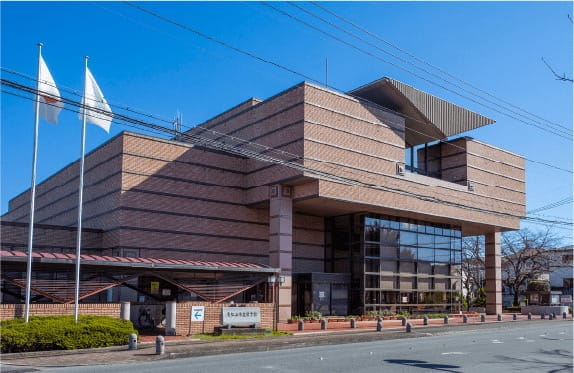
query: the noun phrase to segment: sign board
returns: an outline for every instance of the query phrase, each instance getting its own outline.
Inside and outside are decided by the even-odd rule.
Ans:
[[[319,295],[318,293],[319,298],[325,298],[325,292],[323,291],[319,291]]]
[[[150,293],[155,295],[156,294],[160,293],[159,292],[160,283],[155,281],[152,281],[150,284]]]
[[[192,306],[191,313],[191,321],[204,322],[205,308],[204,306]]]
[[[222,307],[222,325],[239,326],[246,326],[256,324],[256,325],[260,324],[261,320],[261,313],[259,307]]]
[[[560,295],[560,302],[564,304],[565,303],[572,303],[572,295]]]

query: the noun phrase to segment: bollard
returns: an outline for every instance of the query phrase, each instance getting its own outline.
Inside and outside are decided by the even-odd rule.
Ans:
[[[517,319],[517,315],[515,314],[513,314],[513,320],[516,321]]]
[[[303,331],[304,329],[304,324],[303,320],[298,320],[298,329],[299,331]]]
[[[131,333],[133,334],[130,334],[128,342],[128,349],[131,350],[137,350],[137,336],[135,333]]]
[[[484,314],[481,314],[480,321],[482,322],[486,322],[486,318]]]
[[[165,351],[165,344],[164,337],[160,335],[159,334],[156,338],[156,355],[163,355]]]
[[[468,323],[468,317],[465,315],[463,315],[463,323]]]
[[[551,313],[547,316],[550,316],[548,318],[549,320],[553,320],[553,314]]]
[[[120,311],[120,318],[123,320],[130,320],[131,304],[130,302],[121,302]]]
[[[532,320],[532,314],[530,311],[528,314],[528,320]]]
[[[409,333],[412,331],[412,325],[411,323],[407,323],[406,326],[406,332]]]
[[[444,319],[444,324],[448,324],[449,323],[449,319],[448,316],[445,316]]]
[[[321,322],[321,330],[326,330],[327,328],[327,321],[326,319],[322,319]]]
[[[545,313],[541,313],[540,316],[541,319],[545,319]]]
[[[350,326],[352,329],[357,328],[356,321],[356,319],[352,318],[350,321]]]
[[[423,325],[428,325],[428,320],[429,320],[427,316],[424,316],[423,319]]]
[[[402,326],[406,326],[407,322],[407,321],[406,317],[401,317],[401,324]]]
[[[499,312],[499,314],[497,314],[497,321],[502,321],[502,316]]]
[[[567,313],[565,312],[562,313],[563,319],[567,319]]]
[[[552,315],[552,320],[556,319],[556,313],[553,312]]]
[[[383,324],[381,319],[380,318],[377,320],[376,331],[378,332],[382,332]]]

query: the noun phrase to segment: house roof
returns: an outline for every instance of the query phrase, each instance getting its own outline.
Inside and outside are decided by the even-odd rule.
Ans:
[[[81,265],[138,268],[185,270],[216,271],[251,272],[262,272],[275,273],[281,270],[261,264],[233,262],[190,260],[185,260],[165,258],[151,258],[139,257],[137,258],[129,257],[91,255],[81,254]],[[34,262],[60,264],[74,264],[76,260],[76,255],[52,252],[33,252],[32,256]],[[0,250],[0,258],[2,262],[26,262],[27,258],[27,253],[22,251],[16,251]]]
[[[348,92],[349,95],[367,100],[396,111],[405,116],[405,140],[408,146],[413,146],[430,142],[452,136],[486,125],[494,123],[494,120],[414,88],[406,84],[387,77],[383,78]]]

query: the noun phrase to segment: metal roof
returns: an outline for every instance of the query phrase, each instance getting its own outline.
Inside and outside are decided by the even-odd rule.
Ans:
[[[190,260],[168,259],[155,258],[107,256],[91,255],[81,254],[81,261],[82,265],[123,267],[134,268],[170,269],[185,270],[218,271],[261,272],[275,273],[281,270],[260,264],[250,263]],[[65,264],[74,264],[76,259],[76,255],[51,252],[33,252],[32,256],[34,262],[44,263]],[[20,251],[14,251],[0,250],[0,258],[2,262],[25,262],[27,258],[27,253]]]
[[[408,146],[413,146],[452,136],[486,125],[494,123],[494,120],[414,88],[406,84],[387,77],[384,77],[347,93],[352,96],[370,101],[378,105],[397,111],[405,116],[405,140]]]

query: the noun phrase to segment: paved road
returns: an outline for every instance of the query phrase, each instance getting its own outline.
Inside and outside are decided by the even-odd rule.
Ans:
[[[471,329],[437,335],[428,335],[421,338],[381,341],[262,352],[233,354],[166,360],[149,363],[110,365],[91,367],[75,367],[63,369],[50,369],[50,372],[166,372],[170,373],[187,372],[234,373],[253,372],[421,372],[425,370],[443,372],[509,372],[513,371],[532,372],[573,372],[573,335],[571,322],[549,322],[532,324],[508,324],[498,329],[484,330]]]

